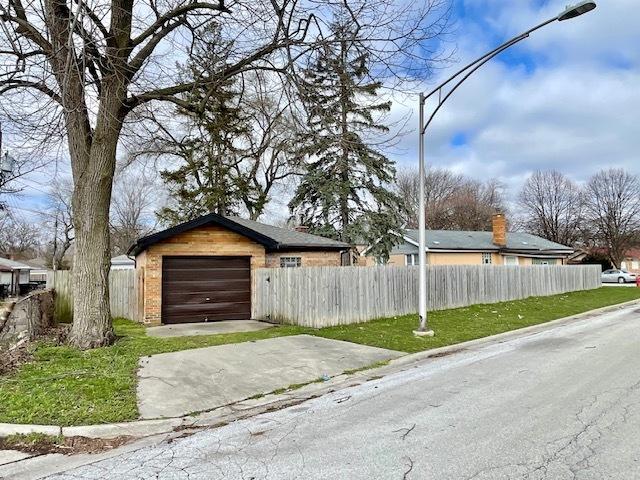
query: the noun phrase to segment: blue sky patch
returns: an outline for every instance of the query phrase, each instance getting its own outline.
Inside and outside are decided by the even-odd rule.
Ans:
[[[469,138],[467,133],[462,131],[458,132],[457,132],[451,137],[450,144],[453,147],[459,147],[466,146],[469,142]]]

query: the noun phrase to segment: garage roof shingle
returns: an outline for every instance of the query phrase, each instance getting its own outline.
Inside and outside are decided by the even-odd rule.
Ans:
[[[150,246],[175,235],[197,228],[209,225],[219,225],[249,238],[263,245],[269,250],[278,250],[298,248],[303,249],[327,249],[332,250],[349,248],[348,244],[324,237],[273,226],[234,216],[223,216],[212,213],[139,239],[130,248],[127,254],[136,256]]]

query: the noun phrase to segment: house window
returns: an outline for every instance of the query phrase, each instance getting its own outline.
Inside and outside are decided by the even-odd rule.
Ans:
[[[405,262],[406,266],[415,266],[419,265],[419,254],[415,253],[417,254],[409,254],[405,255]]]
[[[516,256],[505,256],[504,259],[504,264],[510,266],[518,266],[519,264],[518,257]]]
[[[492,264],[492,254],[490,253],[482,253],[482,264]]]
[[[555,259],[547,259],[537,258],[533,258],[532,263],[534,265],[556,265],[557,260]]]
[[[282,268],[297,267],[301,267],[301,257],[280,257],[280,267]]]

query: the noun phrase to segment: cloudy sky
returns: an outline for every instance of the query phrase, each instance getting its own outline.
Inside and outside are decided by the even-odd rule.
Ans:
[[[554,23],[536,33],[477,72],[450,100],[440,113],[427,135],[426,148],[428,162],[432,165],[451,168],[477,178],[498,177],[508,186],[511,196],[515,194],[523,180],[535,169],[557,169],[582,182],[599,169],[611,166],[622,167],[640,174],[640,27],[639,0],[600,0],[597,10],[574,20]],[[472,60],[501,43],[562,11],[569,0],[456,0],[457,58],[462,62]],[[405,150],[395,158],[400,165],[416,164],[417,140],[414,135],[403,142]]]
[[[497,178],[506,183],[510,197],[515,196],[523,180],[535,169],[557,169],[582,182],[599,169],[612,166],[623,167],[640,175],[640,15],[638,0],[600,0],[597,10],[574,20],[552,24],[484,67],[457,92],[439,114],[427,135],[426,148],[428,162],[435,166],[449,168],[479,179]],[[462,63],[473,59],[532,26],[558,14],[569,0],[455,0],[455,23],[452,38],[457,50],[455,56],[458,63],[439,73],[443,79]],[[51,172],[20,180],[26,188],[21,198],[10,201],[26,215],[42,208],[44,195]],[[400,167],[417,165],[417,138],[415,130],[408,133],[392,156]],[[394,105],[394,113],[398,116],[410,115],[409,126],[417,125],[417,100],[411,96]]]

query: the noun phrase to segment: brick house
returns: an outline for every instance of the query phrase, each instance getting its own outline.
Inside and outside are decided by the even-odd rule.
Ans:
[[[567,265],[567,257],[575,251],[570,247],[549,241],[538,236],[522,232],[508,232],[505,214],[494,214],[491,231],[426,230],[427,248],[427,265],[503,265],[518,266],[541,265]],[[419,230],[408,229],[401,232],[393,232],[398,237],[398,244],[393,247],[387,265],[404,266],[418,265],[419,243]],[[368,266],[378,265],[379,261],[369,253],[370,246],[361,244],[358,249],[360,253],[358,264]]]
[[[251,271],[266,267],[339,266],[348,262],[350,248],[348,244],[306,233],[302,228],[291,230],[236,217],[210,214],[140,239],[129,249],[128,254],[135,257],[140,319],[147,325],[214,321],[251,318]]]
[[[640,273],[640,248],[634,248],[629,250],[625,254],[624,259],[621,264],[621,268],[622,268],[634,273]]]

